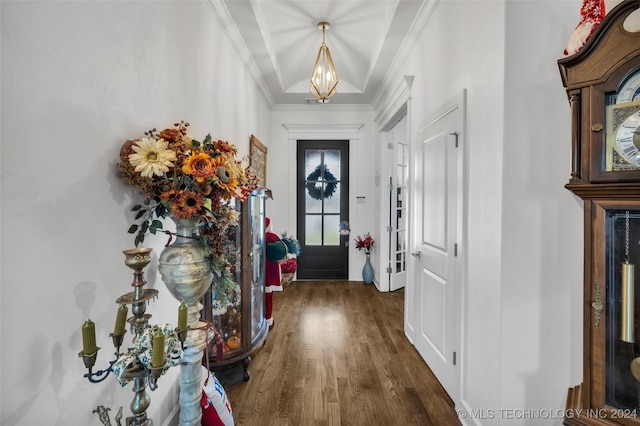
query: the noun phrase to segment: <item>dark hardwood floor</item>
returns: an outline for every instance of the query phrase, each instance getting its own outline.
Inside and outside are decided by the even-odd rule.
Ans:
[[[282,292],[274,294],[274,324],[263,347],[253,355],[249,368],[251,379],[243,383],[240,373],[234,375],[231,368],[217,373],[225,388],[233,410],[236,425],[327,425],[371,426],[390,425],[460,425],[451,400],[404,334],[403,327],[403,290],[380,294],[373,285],[344,281],[294,282]]]

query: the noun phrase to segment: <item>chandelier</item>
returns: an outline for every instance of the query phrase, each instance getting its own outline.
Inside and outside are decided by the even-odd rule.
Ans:
[[[327,22],[320,22],[316,25],[323,33],[322,43],[317,56],[311,77],[310,93],[316,97],[319,103],[327,103],[332,96],[337,92],[338,77],[333,63],[329,49],[325,42],[325,32],[331,25]]]

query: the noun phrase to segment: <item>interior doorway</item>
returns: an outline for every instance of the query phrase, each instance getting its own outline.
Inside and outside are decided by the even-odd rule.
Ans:
[[[348,279],[348,235],[340,235],[340,222],[348,222],[349,216],[348,194],[349,190],[349,140],[297,140],[297,234],[303,255],[298,258],[297,280]]]
[[[389,132],[388,137],[388,148],[392,154],[391,157],[388,200],[389,206],[389,220],[387,228],[389,236],[389,245],[388,249],[389,263],[388,271],[389,275],[389,290],[394,291],[406,286],[407,278],[407,267],[408,261],[407,257],[408,229],[408,192],[409,170],[409,149],[407,109],[405,105],[399,112],[400,116],[397,122]]]

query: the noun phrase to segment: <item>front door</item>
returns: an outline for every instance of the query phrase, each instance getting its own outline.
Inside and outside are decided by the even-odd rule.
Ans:
[[[462,181],[462,128],[463,106],[457,102],[436,115],[421,128],[417,140],[417,151],[415,157],[416,182],[414,218],[413,223],[415,227],[413,272],[412,309],[415,344],[416,348],[454,401],[458,401],[460,375],[458,356],[460,345],[460,319],[462,267],[460,242],[462,235],[461,205]]]
[[[298,239],[301,246],[301,254],[298,259],[297,279],[348,279],[348,235],[340,235],[340,222],[348,222],[349,214],[348,206],[349,176],[348,163],[349,141],[299,141],[297,149],[297,228]]]

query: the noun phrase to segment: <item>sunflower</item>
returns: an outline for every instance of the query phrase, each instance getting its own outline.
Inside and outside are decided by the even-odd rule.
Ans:
[[[203,207],[203,198],[201,194],[191,190],[184,190],[176,193],[174,200],[170,204],[171,213],[178,218],[187,219],[192,217],[201,212]]]
[[[173,162],[176,161],[176,156],[174,151],[167,149],[168,144],[164,139],[142,138],[141,140],[135,141],[131,147],[135,153],[128,155],[129,162],[141,176],[150,178],[154,176],[162,177],[170,168],[174,166]]]
[[[185,163],[182,167],[182,171],[186,174],[188,174],[194,177],[198,183],[201,183],[215,174],[215,169],[212,163],[212,159],[208,154],[201,151],[197,151],[192,153],[186,158]]]
[[[174,204],[175,203],[178,196],[178,191],[176,191],[176,190],[172,188],[160,194],[161,199],[165,201],[168,206],[170,206]]]
[[[226,198],[232,197],[238,184],[238,181],[231,168],[225,156],[218,156],[211,161],[214,169],[214,181],[216,185],[225,192]]]
[[[239,183],[243,183],[247,181],[247,176],[241,162],[237,161],[233,158],[229,158],[227,163],[230,169],[231,173],[235,176]]]

